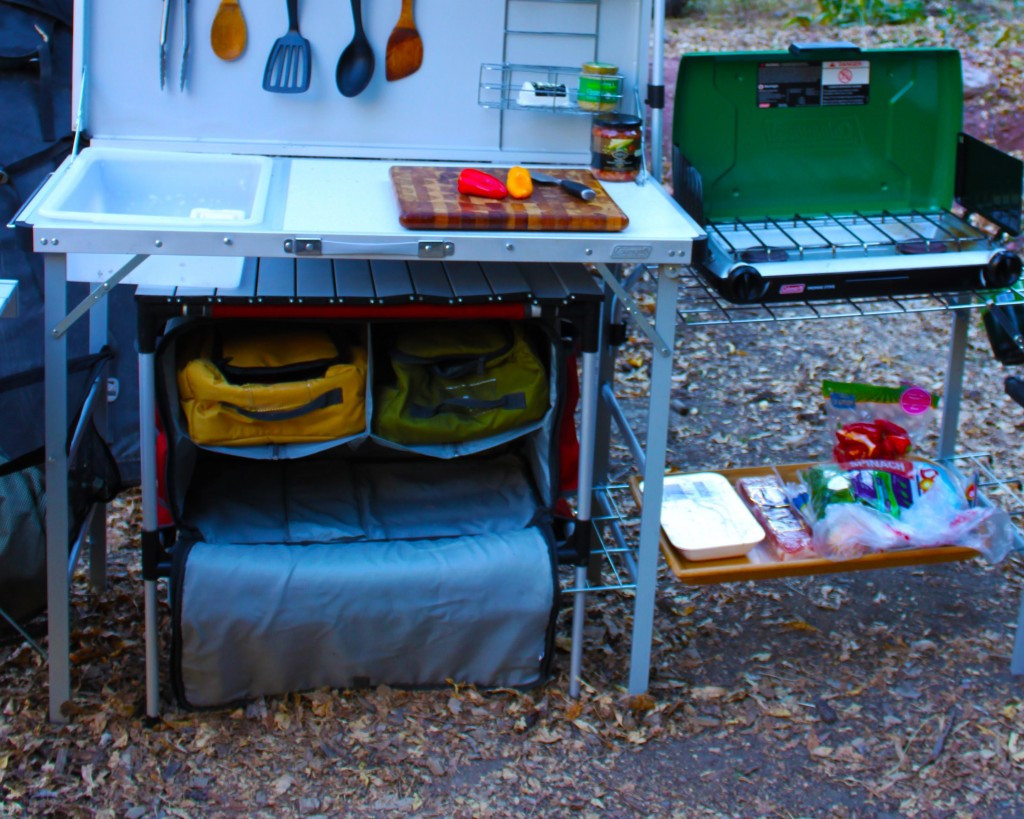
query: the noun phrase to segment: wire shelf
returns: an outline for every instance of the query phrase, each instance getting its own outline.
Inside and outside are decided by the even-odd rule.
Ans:
[[[993,298],[985,293],[966,291],[959,292],[841,298],[742,305],[732,303],[723,298],[692,269],[686,269],[681,276],[677,314],[680,321],[690,327],[831,319],[877,317],[960,310],[993,304]],[[999,299],[999,304],[1013,304],[1024,303],[1024,292],[1004,290]]]
[[[984,505],[1000,507],[1009,514],[1013,523],[1016,537],[1016,548],[1024,551],[1024,476],[1000,477],[995,470],[995,459],[990,453],[978,452],[956,455],[940,461],[955,470],[965,479],[975,481],[978,489],[979,502]]]
[[[599,102],[580,102],[578,97],[582,68],[578,67],[500,63],[484,63],[480,68],[478,103],[481,107],[489,108],[590,116],[617,111],[622,101],[625,84],[622,74],[600,75]],[[555,36],[571,36],[559,33],[551,33]]]
[[[629,487],[624,484],[610,484],[594,488],[596,513],[593,517],[595,540],[592,551],[593,562],[599,570],[601,583],[588,583],[581,587],[573,586],[563,589],[564,593],[600,592],[635,589],[636,549],[630,542],[626,530],[639,525],[639,518],[624,509],[620,498],[629,496]]]

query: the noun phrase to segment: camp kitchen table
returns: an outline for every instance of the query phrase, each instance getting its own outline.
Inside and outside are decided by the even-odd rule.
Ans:
[[[678,271],[690,262],[703,233],[652,177],[604,186],[630,223],[618,232],[409,230],[401,226],[388,172],[392,165],[541,166],[551,170],[589,165],[591,115],[576,104],[580,65],[596,59],[618,65],[622,91],[612,102],[621,113],[644,113],[642,98],[651,97],[651,164],[660,169],[663,2],[646,0],[508,0],[498,3],[452,0],[442,8],[420,4],[415,22],[425,44],[422,68],[404,80],[384,81],[384,48],[400,5],[366,7],[364,21],[377,58],[377,70],[363,94],[343,98],[334,86],[335,62],[354,31],[347,7],[325,0],[299,2],[300,28],[312,44],[312,81],[306,93],[271,93],[260,87],[271,44],[288,29],[284,1],[246,6],[248,49],[235,63],[222,63],[211,53],[206,34],[217,4],[212,0],[186,2],[174,2],[165,47],[160,49],[161,4],[121,0],[75,0],[74,113],[76,132],[91,139],[90,147],[75,151],[12,220],[45,260],[46,442],[50,718],[58,722],[70,693],[66,464],[66,331],[93,307],[93,341],[103,338],[103,297],[116,283],[135,283],[174,299],[203,293],[222,303],[260,303],[259,292],[244,290],[243,264],[297,264],[296,309],[306,286],[301,272],[310,261],[381,260],[390,263],[571,264],[595,272],[609,298],[623,303],[655,345],[645,477],[649,501],[643,514],[630,690],[646,689],[652,618]],[[143,541],[157,537],[153,338],[139,338]],[[599,357],[604,340],[584,353],[578,517],[584,526],[591,515],[591,470],[595,453]],[[147,713],[157,714],[156,578],[147,565],[145,579]],[[658,273],[656,314],[652,324],[618,283],[623,272],[639,261]],[[586,569],[576,568],[572,689],[578,688]],[[68,310],[65,284],[70,279],[94,282],[90,297]],[[556,97],[536,93],[550,85]]]

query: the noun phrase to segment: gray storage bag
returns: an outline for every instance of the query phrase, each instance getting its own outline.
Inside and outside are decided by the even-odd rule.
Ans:
[[[504,534],[430,540],[298,545],[193,543],[183,549],[175,588],[174,683],[180,702],[191,707],[216,706],[265,695],[323,687],[365,687],[386,683],[398,686],[439,686],[451,681],[489,686],[529,686],[543,681],[549,658],[554,594],[548,540],[537,528]]]
[[[218,707],[257,697],[320,687],[442,686],[451,681],[490,687],[528,687],[545,681],[552,657],[559,592],[554,538],[550,526],[557,471],[557,440],[553,431],[560,407],[556,399],[540,427],[515,439],[495,438],[490,447],[456,458],[388,448],[371,440],[341,442],[335,448],[299,457],[260,459],[192,445],[176,423],[172,374],[162,356],[158,395],[169,438],[167,484],[178,533],[170,569],[172,617],[171,682],[179,702],[186,707]],[[552,396],[559,396],[560,354],[552,352]]]
[[[552,652],[558,591],[553,540],[524,453],[506,451],[452,462],[413,456],[370,461],[327,456],[289,461],[253,462],[208,452],[197,465],[184,509],[171,575],[173,632],[171,677],[179,702],[188,707],[219,706],[255,697],[320,687],[409,686],[442,686],[449,680],[488,687],[531,686],[546,680]]]

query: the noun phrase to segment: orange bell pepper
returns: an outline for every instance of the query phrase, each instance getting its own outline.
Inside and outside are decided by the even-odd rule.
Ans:
[[[533,183],[529,172],[525,167],[519,166],[513,166],[508,172],[506,182],[506,187],[511,197],[515,199],[526,199],[533,193]]]

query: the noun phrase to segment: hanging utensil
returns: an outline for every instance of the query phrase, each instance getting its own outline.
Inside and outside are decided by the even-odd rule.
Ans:
[[[216,56],[225,61],[232,61],[238,58],[244,52],[247,41],[247,29],[244,17],[238,0],[221,0],[213,21],[210,34],[212,49]]]
[[[159,42],[160,46],[160,85],[161,89],[165,89],[166,81],[168,60],[169,34],[169,28],[171,8],[171,0],[163,0],[162,13],[162,17]]]
[[[361,0],[351,0],[353,20],[355,29],[353,39],[340,56],[336,71],[336,82],[339,90],[345,97],[353,97],[365,90],[373,74],[375,63],[373,51],[363,29],[361,13]]]
[[[310,82],[311,60],[310,42],[300,35],[298,24],[298,0],[286,0],[289,26],[287,33],[275,41],[269,55],[264,74],[262,86],[264,90],[277,93],[300,93],[308,90]]]
[[[423,44],[413,18],[413,0],[402,0],[400,16],[387,42],[385,58],[385,76],[388,81],[394,81],[409,76],[420,68],[423,57]]]
[[[190,48],[191,10],[191,0],[182,0],[183,12],[183,46],[180,70],[180,75],[179,90],[184,91],[187,83],[188,75]]]
[[[160,88],[165,89],[167,82],[169,55],[171,18],[172,14],[172,0],[163,0],[160,36]],[[190,45],[191,15],[191,0],[181,0],[182,10],[182,50],[179,83],[180,90],[184,91],[187,84],[188,76]]]

